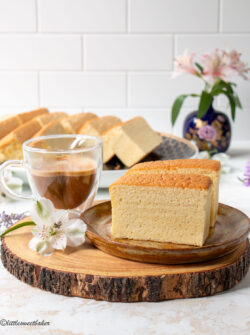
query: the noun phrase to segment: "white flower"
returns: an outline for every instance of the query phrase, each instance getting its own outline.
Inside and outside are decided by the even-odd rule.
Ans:
[[[221,165],[221,173],[224,174],[228,173],[231,171],[231,167],[229,164],[229,162],[230,156],[224,153],[221,153],[215,154],[212,156],[210,155],[208,151],[201,151],[197,154],[196,158],[201,159],[211,159],[215,160],[220,161]]]
[[[215,160],[220,161],[221,165],[221,173],[225,174],[231,171],[231,166],[230,168],[229,162],[230,156],[227,154],[223,153],[219,153],[214,155],[213,155],[212,159]]]
[[[197,153],[197,157],[195,158],[202,159],[210,159],[210,155],[209,155],[208,151],[201,151]]]
[[[29,243],[30,249],[38,252],[44,256],[48,256],[52,254],[54,250],[64,250],[67,245],[74,247],[76,247],[84,243],[85,239],[85,234],[87,227],[85,223],[77,216],[65,210],[56,210],[51,201],[43,197],[41,200],[34,203],[30,216],[36,225],[32,230],[34,236]]]

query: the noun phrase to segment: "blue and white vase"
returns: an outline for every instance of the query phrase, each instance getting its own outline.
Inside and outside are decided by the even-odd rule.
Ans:
[[[187,139],[195,142],[200,151],[206,150],[204,151],[222,152],[226,152],[229,148],[231,137],[231,126],[230,121],[227,115],[221,112],[216,111],[211,104],[208,110],[204,116],[200,119],[197,118],[197,111],[190,113],[186,118],[184,122],[183,131],[183,137]]]

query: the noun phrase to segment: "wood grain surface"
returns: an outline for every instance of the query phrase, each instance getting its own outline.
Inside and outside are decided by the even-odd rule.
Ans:
[[[250,250],[248,240],[241,243],[237,250],[230,254],[212,261],[194,264],[178,265],[165,265],[141,263],[118,258],[105,253],[92,246],[89,242],[78,248],[67,248],[65,252],[57,251],[50,257],[43,257],[28,248],[28,243],[31,237],[31,227],[24,227],[16,231],[13,231],[2,239],[1,255],[2,263],[7,270],[21,281],[44,290],[67,296],[72,296],[117,302],[158,301],[170,299],[208,296],[229,289],[238,283],[247,273],[249,266]]]

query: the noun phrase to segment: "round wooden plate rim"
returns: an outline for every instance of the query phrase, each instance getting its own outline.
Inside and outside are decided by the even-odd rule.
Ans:
[[[250,229],[250,220],[246,214],[235,208],[221,203],[219,203],[219,206],[226,207],[238,212],[242,215],[249,221],[249,225],[248,230],[247,230],[241,235],[236,239],[229,241],[227,241],[227,245],[229,246],[238,242],[242,240],[246,237],[247,237]],[[224,242],[219,242],[212,244],[207,245],[200,247],[194,246],[190,246],[193,248],[175,248],[172,252],[178,251],[189,252],[193,249],[194,251],[204,250],[208,248],[215,247],[223,246],[225,244],[225,240]],[[119,241],[114,240],[110,240],[109,243],[113,245],[118,246],[124,247],[124,244],[125,246],[131,249],[135,249],[134,245],[126,244],[125,241],[128,240],[124,238],[124,243]],[[88,235],[86,236],[92,236],[99,240],[100,241],[107,241],[103,237],[98,234],[93,232],[94,231],[87,230],[86,234]],[[101,204],[108,203],[112,202],[110,201],[107,201],[96,204],[87,210],[81,215],[84,221],[86,221],[86,217],[85,216],[87,211],[97,207]],[[140,245],[136,246],[136,250],[137,249],[145,250],[146,249],[150,251],[159,251],[160,249],[159,248],[149,247],[139,246]],[[161,250],[166,251],[167,250],[171,253],[171,249],[162,249]],[[89,226],[89,224],[86,225]]]
[[[146,263],[142,263],[146,265],[158,266],[162,267],[166,269],[165,271],[163,270],[161,274],[152,274],[149,272],[149,277],[158,277],[164,275],[164,272],[169,268],[175,267],[178,269],[170,274],[174,274],[181,273],[178,268],[182,267],[186,268],[190,267],[190,269],[182,273],[186,273],[184,274],[199,273],[204,272],[204,268],[213,264],[216,260],[220,260],[221,262],[219,265],[217,264],[211,267],[210,270],[206,270],[206,272],[213,271],[216,269],[221,269],[226,267],[232,264],[232,260],[230,256],[232,257],[237,250],[242,256],[246,250],[250,249],[249,242],[247,238],[232,252],[216,259],[210,260],[203,262],[198,263],[176,264],[168,264]],[[69,271],[68,268],[64,267],[60,265],[60,269],[56,269],[52,267],[38,263],[30,261],[18,255],[18,258],[23,262],[27,264],[39,266],[42,269],[47,269],[51,271],[57,270],[57,272],[64,273],[78,274],[78,271]],[[99,273],[94,273],[80,272],[86,276],[90,275],[94,275],[98,277],[118,278],[135,278],[141,275],[127,275],[122,276],[121,274],[111,275],[108,271],[105,275],[103,272]],[[7,236],[2,237],[2,244],[1,248],[7,250],[12,254],[12,250],[7,246],[7,244],[5,240]],[[129,262],[137,263],[139,262],[128,259]],[[105,254],[104,252],[92,246],[100,252]],[[122,261],[127,259],[119,258]],[[57,253],[62,251],[54,251]],[[19,223],[23,221],[22,219]],[[112,256],[116,258],[118,257]]]
[[[249,243],[247,239],[240,244],[237,249],[228,255],[209,261],[194,264],[164,265],[156,264],[140,263],[108,255],[87,242],[86,244],[77,248],[61,251],[56,251],[51,257],[44,257],[28,248],[28,243],[32,235],[30,225],[11,233],[2,238],[1,257],[3,265],[9,272],[20,280],[34,287],[66,296],[71,296],[115,302],[159,301],[180,298],[191,298],[209,296],[231,288],[244,278],[249,268]]]

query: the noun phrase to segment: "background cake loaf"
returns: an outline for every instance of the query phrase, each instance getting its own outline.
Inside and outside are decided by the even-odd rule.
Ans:
[[[0,118],[0,163],[10,159],[22,159],[22,144],[30,138],[49,135],[72,134],[79,134],[96,136],[102,139],[103,143],[103,162],[107,163],[115,156],[121,160],[116,160],[120,166],[124,165],[129,167],[143,159],[148,154],[156,148],[162,141],[161,136],[154,131],[142,117],[136,117],[128,121],[124,122],[118,117],[110,115],[99,117],[92,113],[81,113],[70,115],[63,112],[55,112],[51,113],[45,108],[41,108],[36,110],[12,116],[10,115],[5,115]]]

